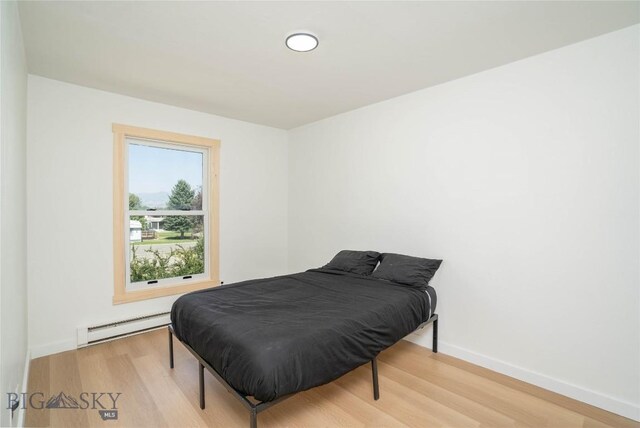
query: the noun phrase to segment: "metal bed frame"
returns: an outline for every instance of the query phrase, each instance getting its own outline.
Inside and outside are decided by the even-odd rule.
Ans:
[[[244,395],[234,388],[210,365],[195,351],[186,343],[177,338],[180,343],[199,361],[199,402],[201,410],[205,408],[204,373],[205,368],[236,398],[250,411],[250,428],[257,428],[257,414],[286,399],[294,395],[295,393],[283,396],[271,401],[265,402],[261,402]],[[428,324],[433,323],[433,334],[432,351],[437,354],[438,336],[438,314],[433,314],[429,319],[421,324],[415,331],[422,329]],[[375,400],[379,399],[378,371],[377,364],[377,360],[375,356],[371,362],[372,368],[373,395]],[[170,323],[168,327],[169,349],[169,357],[170,369],[174,368],[173,336],[175,335],[173,327]]]

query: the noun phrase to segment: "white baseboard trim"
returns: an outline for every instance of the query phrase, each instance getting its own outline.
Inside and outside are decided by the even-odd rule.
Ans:
[[[77,349],[77,341],[74,337],[73,339],[50,343],[43,345],[38,346],[30,348],[31,358],[33,359],[66,351],[73,350]]]
[[[31,354],[30,350],[27,350],[25,358],[25,362],[21,387],[21,393],[28,393],[28,384],[30,365],[31,358]],[[17,427],[24,427],[24,420],[26,411],[23,405],[21,404],[18,410],[17,423]]]
[[[575,385],[490,357],[441,341],[438,342],[439,352],[446,354],[531,384],[594,406],[636,421],[640,421],[640,406]],[[431,334],[411,334],[404,339],[430,349],[432,345]]]

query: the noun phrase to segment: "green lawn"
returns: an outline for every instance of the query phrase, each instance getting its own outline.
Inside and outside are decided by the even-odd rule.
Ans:
[[[180,239],[180,233],[171,231],[165,231],[156,233],[157,239],[151,240],[145,240],[141,242],[131,242],[132,245],[147,245],[170,244],[178,244],[196,242],[197,240],[196,238],[192,237],[190,232],[185,233],[184,239]]]

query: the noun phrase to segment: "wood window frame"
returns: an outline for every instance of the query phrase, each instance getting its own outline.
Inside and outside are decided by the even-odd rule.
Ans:
[[[220,284],[219,273],[219,169],[220,141],[213,139],[165,131],[144,128],[114,123],[112,127],[114,141],[113,152],[113,224],[114,288],[113,304],[118,304],[178,294],[216,286]],[[125,154],[127,137],[207,149],[209,166],[208,199],[209,206],[208,233],[209,243],[208,248],[209,276],[206,280],[192,283],[137,290],[126,290],[126,263],[125,232]]]

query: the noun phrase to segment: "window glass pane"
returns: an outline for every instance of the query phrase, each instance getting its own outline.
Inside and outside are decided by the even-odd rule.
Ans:
[[[130,216],[129,226],[130,283],[196,275],[205,273],[204,219],[203,215],[191,216],[182,215],[180,216]]]
[[[203,161],[204,155],[200,152],[172,148],[149,146],[138,140],[128,138],[128,172],[129,210],[156,209],[187,210],[202,210]]]

